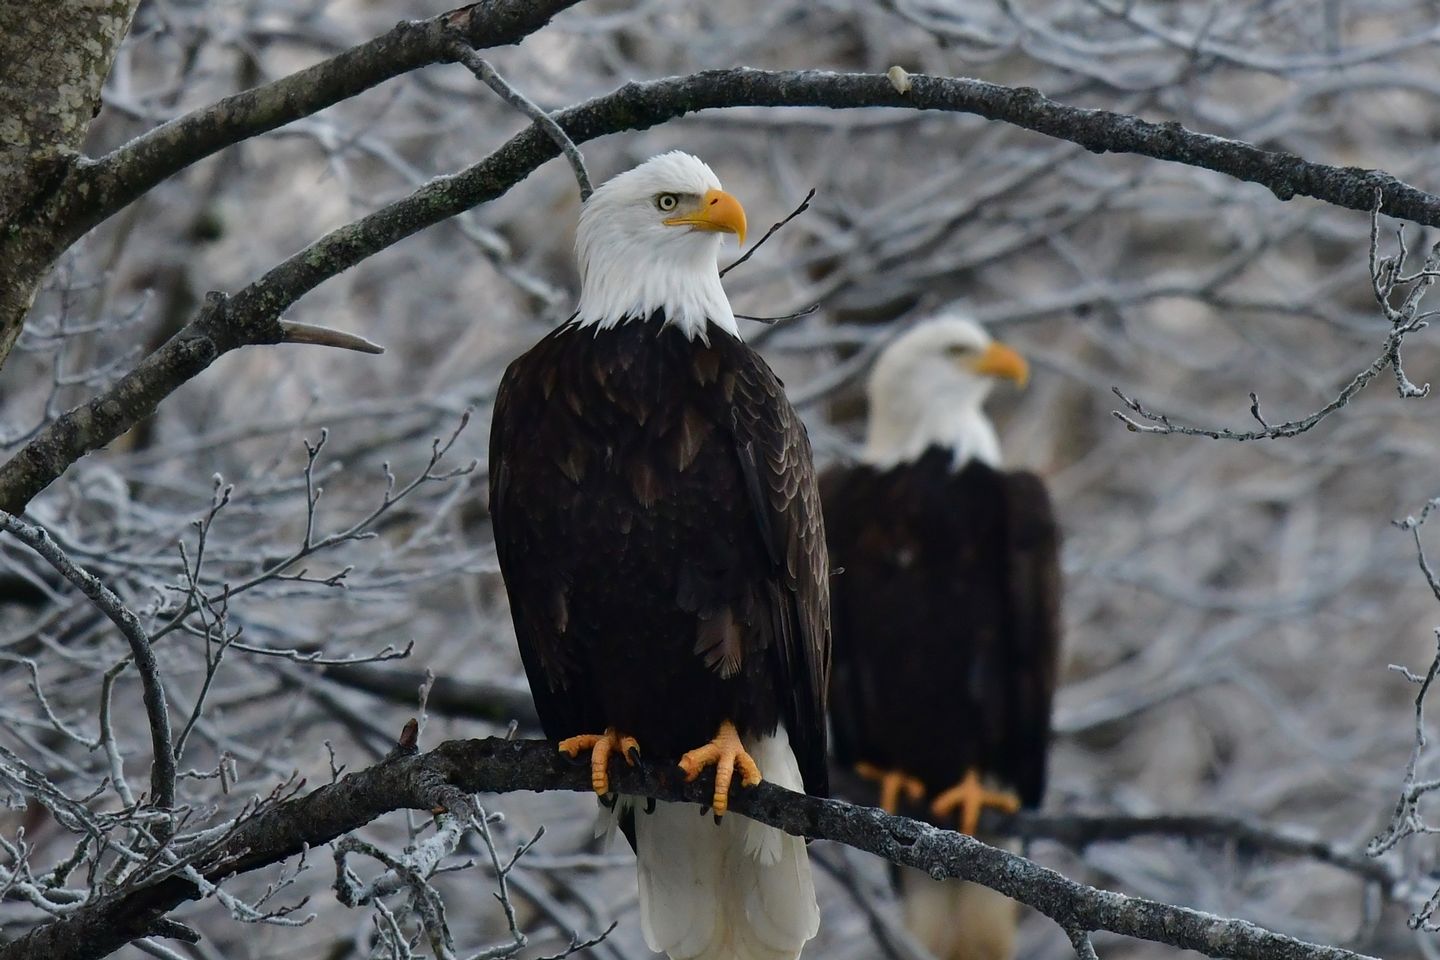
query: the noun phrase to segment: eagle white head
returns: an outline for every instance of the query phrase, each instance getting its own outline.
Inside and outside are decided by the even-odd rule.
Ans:
[[[737,199],[723,190],[712,169],[694,156],[677,151],[659,155],[601,184],[584,204],[577,228],[576,250],[582,284],[577,321],[604,329],[629,319],[646,318],[659,309],[690,338],[705,338],[707,323],[738,336],[736,321],[719,279],[718,254],[724,234],[735,234],[743,244],[746,228],[745,212]]]
[[[1000,465],[999,438],[982,408],[997,379],[1008,379],[1023,387],[1028,379],[1028,364],[1014,349],[997,342],[977,323],[956,314],[946,314],[917,325],[888,345],[878,357],[867,384],[870,406],[866,444],[862,456],[866,463],[887,467],[919,458],[931,445],[952,449],[956,469],[972,458],[996,467]]]

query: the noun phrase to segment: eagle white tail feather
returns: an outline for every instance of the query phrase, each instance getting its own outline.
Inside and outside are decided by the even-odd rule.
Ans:
[[[819,928],[819,913],[804,841],[731,812],[717,825],[691,804],[658,803],[652,815],[638,809],[635,816],[641,926],[648,946],[677,960],[794,960]],[[767,780],[793,790],[803,790],[802,779],[783,725],[775,734],[744,744]]]
[[[1013,957],[1018,919],[1018,903],[982,885],[956,880],[936,880],[920,871],[904,867],[901,876],[901,896],[906,927],[938,960],[1009,960]]]

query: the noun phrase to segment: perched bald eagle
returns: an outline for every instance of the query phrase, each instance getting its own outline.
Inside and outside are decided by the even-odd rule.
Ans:
[[[985,806],[1008,811],[1039,805],[1043,792],[1060,634],[1058,532],[1044,484],[1032,473],[1001,469],[998,436],[981,408],[997,377],[1023,384],[1028,376],[1026,361],[966,319],[946,316],[917,326],[890,344],[878,358],[868,384],[870,412],[862,466],[832,468],[821,481],[830,558],[841,572],[832,580],[835,669],[832,714],[837,760],[879,789],[860,789],[852,799],[974,834]],[[899,881],[908,927],[940,960],[1003,960],[1013,953],[1016,904],[982,886],[936,881],[917,871],[902,871]]]
[[[576,241],[582,288],[577,315],[508,366],[497,394],[490,447],[490,509],[519,646],[544,730],[569,755],[589,754],[595,792],[607,795],[611,757],[678,764],[690,780],[714,764],[713,820],[692,806],[659,803],[647,814],[621,801],[621,824],[637,853],[642,928],[648,946],[680,960],[792,960],[818,929],[818,912],[804,840],[726,813],[733,774],[748,786],[764,778],[794,791],[827,792],[825,711],[829,664],[828,565],[808,435],[773,372],[741,339],[716,266],[723,235],[746,233],[744,209],[700,159],[674,151],[656,157],[598,187],[582,208]]]

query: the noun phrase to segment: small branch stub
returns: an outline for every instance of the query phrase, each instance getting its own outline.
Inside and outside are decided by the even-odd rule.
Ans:
[[[384,354],[386,348],[360,336],[331,328],[297,322],[281,321],[282,342],[310,344],[348,350],[375,355]]]

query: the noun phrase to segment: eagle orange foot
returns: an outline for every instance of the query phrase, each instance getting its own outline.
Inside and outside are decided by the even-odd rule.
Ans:
[[[886,813],[895,814],[899,812],[899,798],[902,792],[910,802],[918,802],[923,798],[925,791],[923,782],[899,769],[886,770],[866,762],[859,762],[854,767],[855,773],[864,779],[876,782],[880,785],[880,806]]]
[[[750,787],[759,784],[762,778],[758,765],[744,748],[733,724],[729,720],[722,722],[714,739],[704,746],[685,752],[678,764],[685,771],[687,783],[694,781],[707,766],[714,765],[716,769],[712,807],[717,818],[722,817],[728,810],[729,789],[737,766],[741,775],[740,781],[742,786]]]
[[[582,751],[589,750],[591,762],[591,784],[595,792],[602,797],[609,793],[608,760],[612,752],[618,751],[628,765],[634,766],[640,755],[639,743],[633,736],[619,734],[612,726],[602,734],[584,734],[562,740],[558,745],[559,750],[573,758],[577,758]]]
[[[966,771],[964,779],[935,798],[931,806],[932,813],[938,818],[947,817],[959,810],[960,828],[963,833],[974,835],[984,808],[989,807],[1008,814],[1018,813],[1020,806],[1020,799],[1014,792],[992,790],[984,786],[977,771],[972,768]]]

